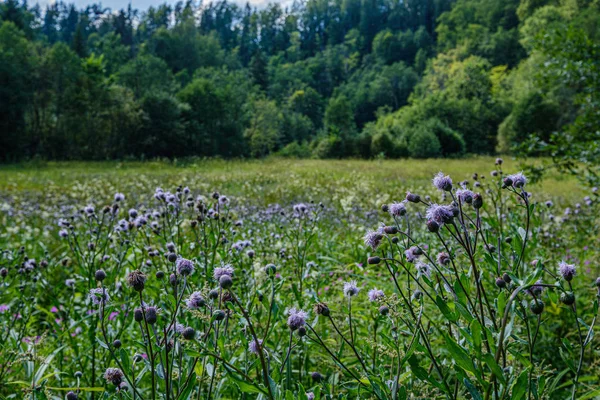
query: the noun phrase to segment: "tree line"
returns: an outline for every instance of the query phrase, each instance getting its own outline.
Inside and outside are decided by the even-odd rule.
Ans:
[[[58,2],[42,7],[15,0],[0,2],[0,160],[9,161],[38,157],[45,159],[109,159],[201,156],[262,157],[271,154],[294,157],[455,157],[468,153],[486,154],[522,150],[530,154],[584,154],[589,158],[600,156],[598,137],[600,133],[598,37],[599,3],[593,0],[298,0],[285,9],[275,2],[261,9],[220,1],[198,4],[191,1],[160,5],[141,11],[130,7],[115,11],[94,3],[80,10],[73,4]]]

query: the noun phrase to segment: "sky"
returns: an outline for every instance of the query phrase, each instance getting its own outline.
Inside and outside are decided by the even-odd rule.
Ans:
[[[89,4],[94,3],[101,3],[104,7],[108,7],[115,10],[126,8],[129,3],[131,3],[133,7],[141,11],[145,10],[150,6],[154,6],[165,3],[175,4],[178,0],[94,0],[62,0],[66,3],[75,3],[78,8],[83,8]],[[229,1],[243,6],[248,2],[252,5],[261,8],[270,3],[279,3],[285,7],[293,2],[290,0],[229,0]],[[43,8],[47,3],[52,3],[57,0],[38,0],[38,2]],[[29,4],[35,4],[36,0],[30,0]],[[207,3],[211,0],[204,0]]]

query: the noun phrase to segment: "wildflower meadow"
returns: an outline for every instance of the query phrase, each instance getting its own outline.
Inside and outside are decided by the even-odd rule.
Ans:
[[[461,160],[347,161],[210,161],[193,163],[49,163],[6,166],[0,170],[0,399],[148,399],[155,400],[224,399],[304,400],[363,399],[395,400],[414,399],[600,399],[600,344],[596,336],[600,291],[599,194],[597,188],[581,186],[574,178],[551,173],[541,182],[532,182],[516,161],[483,157]]]

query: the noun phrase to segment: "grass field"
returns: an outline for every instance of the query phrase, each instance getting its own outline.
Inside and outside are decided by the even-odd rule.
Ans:
[[[356,160],[299,160],[277,159],[238,161],[215,160],[188,162],[54,162],[35,164],[0,166],[0,192],[41,191],[53,187],[67,189],[100,180],[115,188],[135,186],[149,190],[155,186],[184,185],[208,189],[217,189],[264,204],[272,202],[288,202],[313,196],[320,201],[329,196],[331,190],[339,196],[368,193],[372,193],[374,197],[390,195],[399,196],[409,189],[428,184],[434,174],[440,171],[454,176],[456,180],[470,179],[474,172],[489,177],[489,173],[494,167],[495,157],[476,157],[467,159],[397,160],[372,161]],[[531,186],[544,196],[550,197],[560,202],[574,201],[582,197],[585,191],[573,177],[551,172],[541,183]],[[505,171],[518,172],[521,166],[520,162],[506,158],[503,167]]]

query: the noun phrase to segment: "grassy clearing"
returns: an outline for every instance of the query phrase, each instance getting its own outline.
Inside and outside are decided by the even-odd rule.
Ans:
[[[117,186],[136,180],[141,184],[153,182],[162,185],[180,184],[185,185],[200,182],[238,196],[249,196],[256,191],[257,197],[252,200],[263,203],[293,200],[306,191],[307,185],[320,194],[332,187],[346,191],[369,189],[378,194],[385,193],[392,195],[427,184],[433,175],[440,170],[459,179],[469,179],[474,171],[483,174],[493,168],[495,157],[475,157],[466,159],[392,160],[371,161],[357,160],[299,160],[277,159],[242,161],[208,160],[181,162],[53,162],[38,164],[25,164],[4,166],[0,168],[0,191],[41,191],[50,186],[66,188],[93,180],[104,180],[109,184]],[[559,202],[569,202],[582,197],[584,191],[575,178],[552,172],[540,183],[530,186],[536,191]],[[520,170],[520,161],[506,159],[503,168],[507,173]]]

